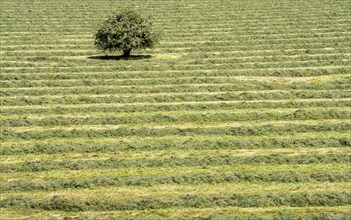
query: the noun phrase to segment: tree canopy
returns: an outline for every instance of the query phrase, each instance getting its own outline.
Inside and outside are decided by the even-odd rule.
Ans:
[[[131,49],[141,49],[152,48],[158,40],[158,34],[152,28],[152,24],[150,20],[144,17],[139,13],[135,11],[128,10],[119,13],[115,13],[109,17],[102,25],[98,30],[95,36],[95,46],[99,49],[103,51],[113,52],[118,51],[123,51],[123,56],[130,57]]]

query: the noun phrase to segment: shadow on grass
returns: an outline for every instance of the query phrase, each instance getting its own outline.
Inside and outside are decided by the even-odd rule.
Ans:
[[[138,60],[149,59],[153,56],[149,55],[130,55],[129,57],[121,56],[114,56],[106,55],[104,56],[92,56],[88,57],[89,59],[104,60]]]

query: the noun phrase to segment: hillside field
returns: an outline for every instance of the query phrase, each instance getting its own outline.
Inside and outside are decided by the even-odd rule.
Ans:
[[[1,55],[0,94],[1,106],[0,219],[62,219],[66,220],[93,219],[219,219],[351,219],[350,127],[351,85],[351,21],[350,0],[85,0],[1,0]],[[107,55],[94,49],[94,35],[102,22],[113,12],[125,8],[138,10],[145,15],[150,15],[155,27],[162,31],[162,38],[156,48],[143,51],[133,51],[131,59],[123,59],[115,54]]]

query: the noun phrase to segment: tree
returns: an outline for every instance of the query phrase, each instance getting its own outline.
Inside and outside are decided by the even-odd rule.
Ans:
[[[103,51],[107,51],[112,52],[120,50],[123,51],[123,56],[126,57],[130,56],[131,50],[134,49],[141,49],[152,48],[158,40],[158,35],[152,28],[152,23],[148,19],[141,16],[138,12],[132,11],[125,11],[120,13],[115,13],[107,19],[99,29],[95,36],[95,46],[99,49]]]

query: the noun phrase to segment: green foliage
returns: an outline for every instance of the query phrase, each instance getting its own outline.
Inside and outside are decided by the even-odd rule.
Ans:
[[[134,11],[124,11],[120,13],[115,13],[107,19],[104,23],[99,29],[95,36],[95,46],[99,49],[104,51],[108,51],[112,52],[118,50],[122,50],[124,56],[128,57],[132,49],[139,49],[152,48],[157,41],[158,36],[152,29],[152,23],[148,19],[144,18],[138,13]]]

